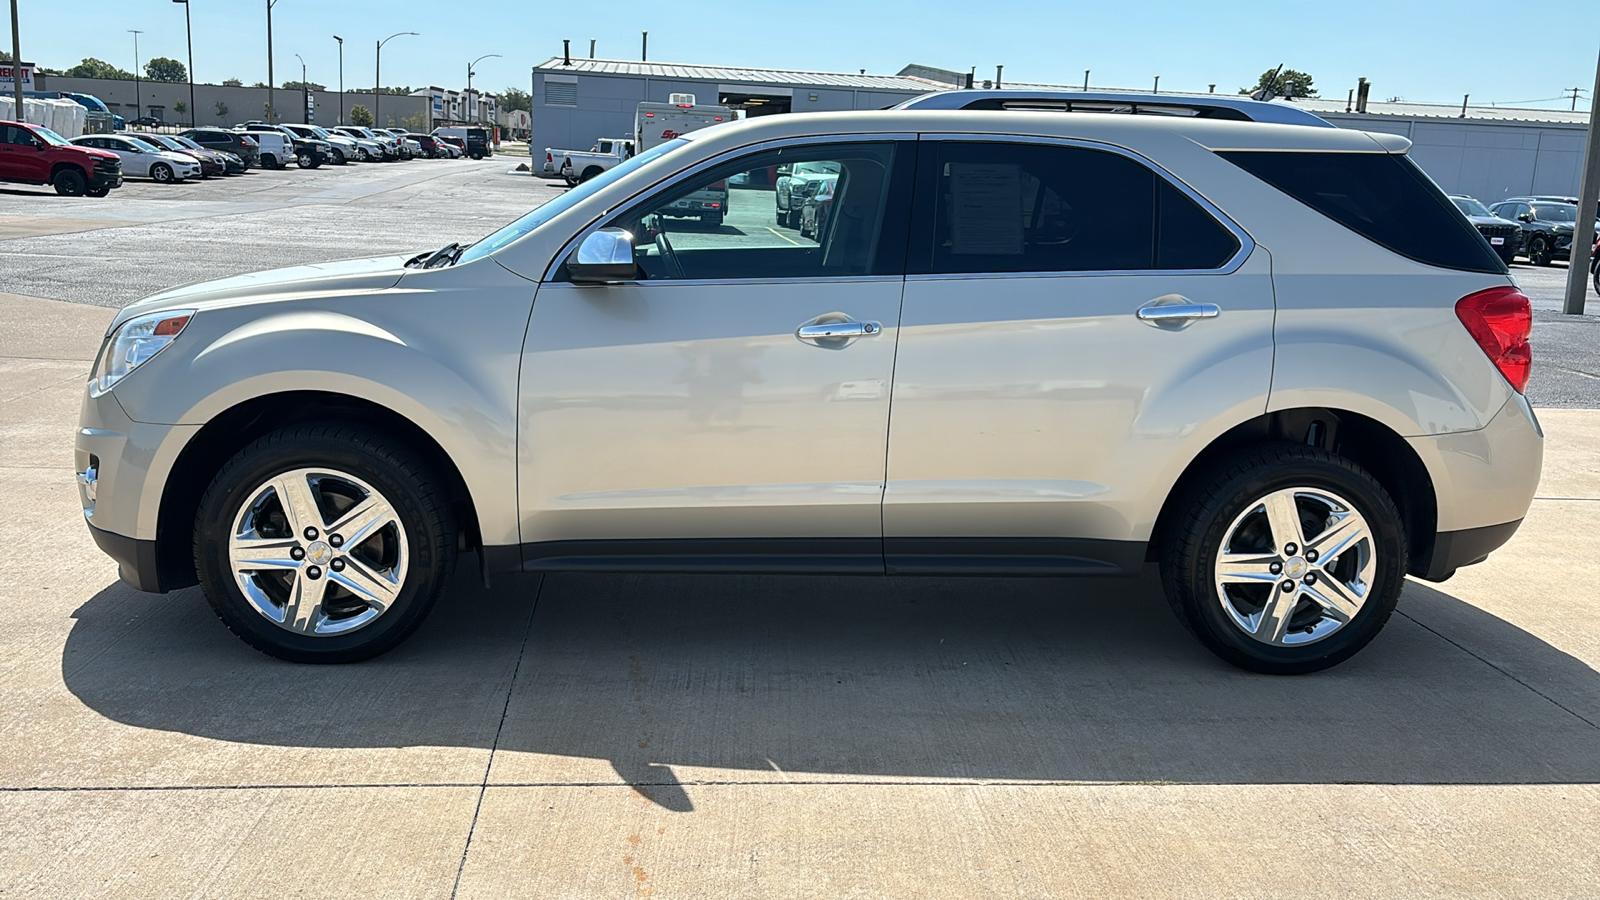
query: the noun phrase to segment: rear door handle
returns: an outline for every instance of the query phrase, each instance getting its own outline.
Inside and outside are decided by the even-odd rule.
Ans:
[[[881,324],[874,322],[833,322],[800,326],[796,335],[803,340],[843,339],[870,336],[881,332]]]
[[[1185,303],[1179,304],[1141,307],[1136,314],[1141,321],[1156,323],[1215,318],[1220,315],[1220,308],[1217,304],[1203,303]]]

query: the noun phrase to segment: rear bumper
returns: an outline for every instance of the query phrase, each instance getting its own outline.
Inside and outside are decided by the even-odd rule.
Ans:
[[[1430,559],[1419,577],[1429,581],[1440,582],[1447,580],[1460,568],[1482,562],[1495,550],[1507,543],[1522,524],[1522,519],[1497,525],[1450,532],[1441,532],[1436,537]]]

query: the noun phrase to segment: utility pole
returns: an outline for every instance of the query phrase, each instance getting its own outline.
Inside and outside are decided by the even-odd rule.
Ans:
[[[173,2],[182,4],[185,8],[186,31],[188,54],[188,68],[187,73],[189,85],[189,112],[191,125],[197,124],[197,111],[195,107],[194,80],[192,52],[192,28],[190,14],[190,5],[189,0],[173,0]]]
[[[266,0],[268,76],[267,83],[268,90],[267,121],[270,123],[276,115],[272,36],[272,10],[277,0]]]
[[[345,121],[343,67],[342,59],[343,39],[335,34],[334,38],[338,44],[339,54],[339,84],[340,102],[339,125],[344,125]]]
[[[1089,89],[1090,70],[1086,68],[1083,86],[1083,91],[1088,91]]]
[[[1584,90],[1580,87],[1565,89],[1562,93],[1571,93],[1571,110],[1575,112],[1577,103]]]
[[[134,35],[135,59],[135,68],[133,72],[135,76],[136,90],[136,100],[135,119],[142,117],[142,97],[140,87],[141,82],[139,77],[140,59],[138,48],[138,35],[144,32],[142,30],[130,29],[128,31]]]
[[[641,61],[647,61],[648,57],[647,53],[648,49],[648,31],[642,31]]]
[[[1569,270],[1564,312],[1570,315],[1583,315],[1588,288],[1589,262],[1594,239],[1595,214],[1600,201],[1600,58],[1597,58],[1595,88],[1591,95],[1591,111],[1586,143],[1585,164],[1581,185],[1576,227],[1569,257]]]
[[[13,35],[12,63],[16,121],[25,121],[25,111],[22,80],[22,58],[20,52],[20,30],[18,8],[18,0],[11,0],[10,6]]]
[[[595,58],[596,46],[596,39],[592,38],[590,42],[591,44],[589,58],[594,59]]]
[[[310,98],[310,90],[307,81],[307,69],[306,64],[301,54],[295,53],[296,58],[302,63],[302,110],[309,113],[311,105]],[[308,124],[312,124],[311,120],[315,117],[308,114],[306,120]]]
[[[1159,85],[1160,75],[1156,75],[1154,78],[1153,93],[1159,93]]]

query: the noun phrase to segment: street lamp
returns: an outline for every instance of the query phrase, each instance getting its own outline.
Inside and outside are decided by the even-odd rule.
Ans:
[[[339,125],[345,125],[344,100],[344,90],[342,58],[343,39],[335,34],[333,37],[338,43],[339,49],[339,84],[340,102]]]
[[[492,58],[500,58],[501,54],[489,54],[472,61],[467,68],[467,87],[468,101],[471,106],[469,117],[475,117],[477,109],[476,97],[472,92],[472,79],[474,75],[474,66],[483,59]]]
[[[142,98],[140,90],[140,81],[139,74],[140,58],[138,50],[138,35],[144,32],[141,30],[129,29],[128,32],[134,35],[135,58],[135,67],[134,71],[136,87],[136,100],[135,119],[142,117]]]
[[[269,95],[267,107],[267,119],[269,124],[276,113],[272,39],[272,10],[278,0],[267,0],[266,7],[267,35],[268,67],[268,75],[267,84]]]
[[[307,114],[308,123],[315,116],[310,114],[310,109],[311,105],[310,101],[309,88],[307,81],[307,70],[305,62],[299,53],[295,53],[296,58],[302,62],[302,91],[303,107]]]
[[[185,6],[186,31],[188,54],[188,68],[187,73],[189,84],[189,111],[192,125],[197,122],[197,111],[195,107],[195,100],[193,74],[192,43],[192,29],[189,0],[172,0]]]
[[[373,127],[382,127],[382,121],[378,115],[380,100],[382,91],[381,82],[381,50],[383,45],[394,38],[402,35],[419,36],[418,32],[402,32],[391,35],[377,42],[377,49],[375,57],[375,78]]]

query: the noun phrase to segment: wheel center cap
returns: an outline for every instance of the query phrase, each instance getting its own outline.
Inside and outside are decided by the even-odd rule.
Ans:
[[[325,565],[334,556],[334,551],[328,543],[319,540],[312,543],[306,548],[306,559],[309,563],[317,565]]]
[[[1284,564],[1284,574],[1291,579],[1300,579],[1309,571],[1310,565],[1303,557],[1295,556],[1287,560]]]

